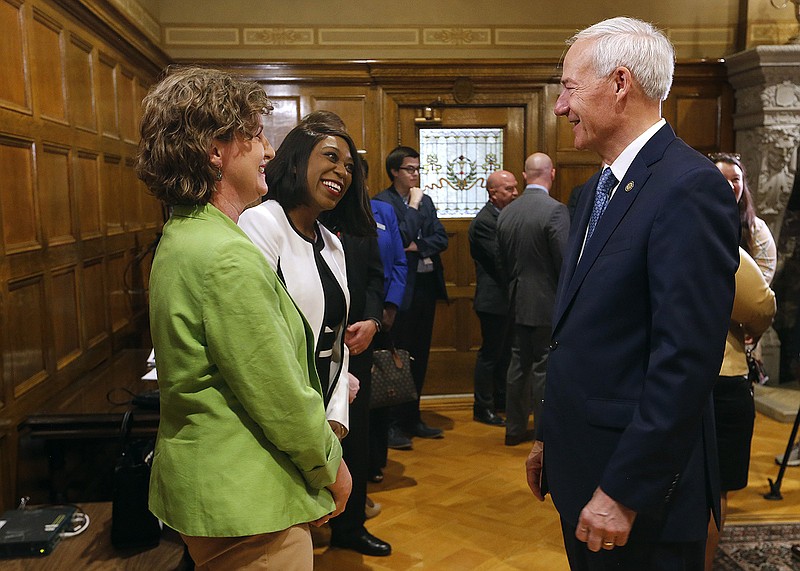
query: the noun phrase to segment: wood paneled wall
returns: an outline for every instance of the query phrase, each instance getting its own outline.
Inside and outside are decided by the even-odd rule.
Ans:
[[[0,0],[0,48],[3,54],[0,88],[0,163],[4,175],[0,191],[0,304],[2,311],[0,330],[2,377],[0,381],[0,461],[0,510],[10,507],[15,491],[17,425],[43,402],[110,355],[118,347],[140,338],[145,330],[147,262],[137,263],[136,256],[154,240],[162,222],[161,208],[135,176],[134,163],[137,149],[140,102],[162,63],[150,60],[105,28],[102,22],[77,2]]]

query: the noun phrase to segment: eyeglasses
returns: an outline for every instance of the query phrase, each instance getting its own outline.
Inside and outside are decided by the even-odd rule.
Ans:
[[[413,174],[421,172],[421,168],[418,166],[402,166],[397,170],[401,170],[405,171],[410,174]]]
[[[741,161],[741,155],[737,153],[721,152],[714,152],[707,155],[709,159],[713,162],[720,162]]]

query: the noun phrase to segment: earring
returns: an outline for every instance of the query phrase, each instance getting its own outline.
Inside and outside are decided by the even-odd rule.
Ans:
[[[221,181],[222,179],[222,171],[220,167],[217,168],[216,179],[217,181]]]

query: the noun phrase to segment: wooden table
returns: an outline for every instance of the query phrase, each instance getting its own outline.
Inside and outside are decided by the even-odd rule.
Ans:
[[[140,379],[146,371],[146,359],[149,353],[149,349],[127,349],[120,352],[66,389],[57,394],[18,426],[21,431],[28,432],[32,438],[57,439],[110,438],[119,437],[120,426],[124,413],[132,407],[130,401],[134,395],[157,389],[157,383]],[[143,435],[156,435],[159,415],[157,410],[137,409],[135,413],[134,434]]]
[[[166,529],[162,532],[162,539],[157,547],[145,550],[128,548],[123,550],[114,549],[110,540],[112,506],[110,502],[80,504],[81,509],[90,516],[90,525],[83,533],[75,537],[62,539],[56,546],[50,555],[38,558],[0,559],[0,568],[4,571],[108,571],[112,570],[139,571],[177,571],[182,569],[183,542],[174,530]]]
[[[34,473],[19,474],[18,483],[18,494],[32,496],[37,503],[60,503],[90,501],[102,501],[111,499],[108,483],[113,466],[117,442],[120,437],[121,422],[126,411],[134,410],[132,437],[155,437],[158,428],[159,410],[141,409],[130,404],[133,395],[155,390],[158,385],[153,381],[144,381],[141,377],[147,371],[146,360],[150,349],[127,349],[121,351],[64,390],[59,392],[19,425],[20,447],[37,451],[38,458],[46,454],[48,474]],[[91,449],[106,451],[103,465],[95,466],[96,474],[107,474],[85,495],[71,484],[75,466],[69,467],[76,450]],[[32,486],[43,481],[49,485],[44,495]],[[99,453],[94,461],[98,463],[103,455]]]

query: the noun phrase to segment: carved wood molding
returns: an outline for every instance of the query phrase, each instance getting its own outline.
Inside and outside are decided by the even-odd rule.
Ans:
[[[388,91],[415,92],[446,88],[449,92],[458,78],[468,78],[473,82],[476,95],[482,91],[517,91],[546,84],[558,84],[560,80],[559,60],[496,60],[492,59],[446,60],[413,59],[405,60],[289,60],[280,62],[212,60],[178,60],[173,63],[185,65],[189,64],[223,68],[253,80],[270,83],[345,85],[377,85]],[[676,63],[675,83],[694,83],[704,80],[725,81],[727,76],[724,60],[693,60]]]
[[[129,19],[127,15],[108,2],[100,0],[49,0],[81,22],[90,30],[99,37],[124,53],[135,63],[157,77],[171,61],[168,55],[133,23]]]

